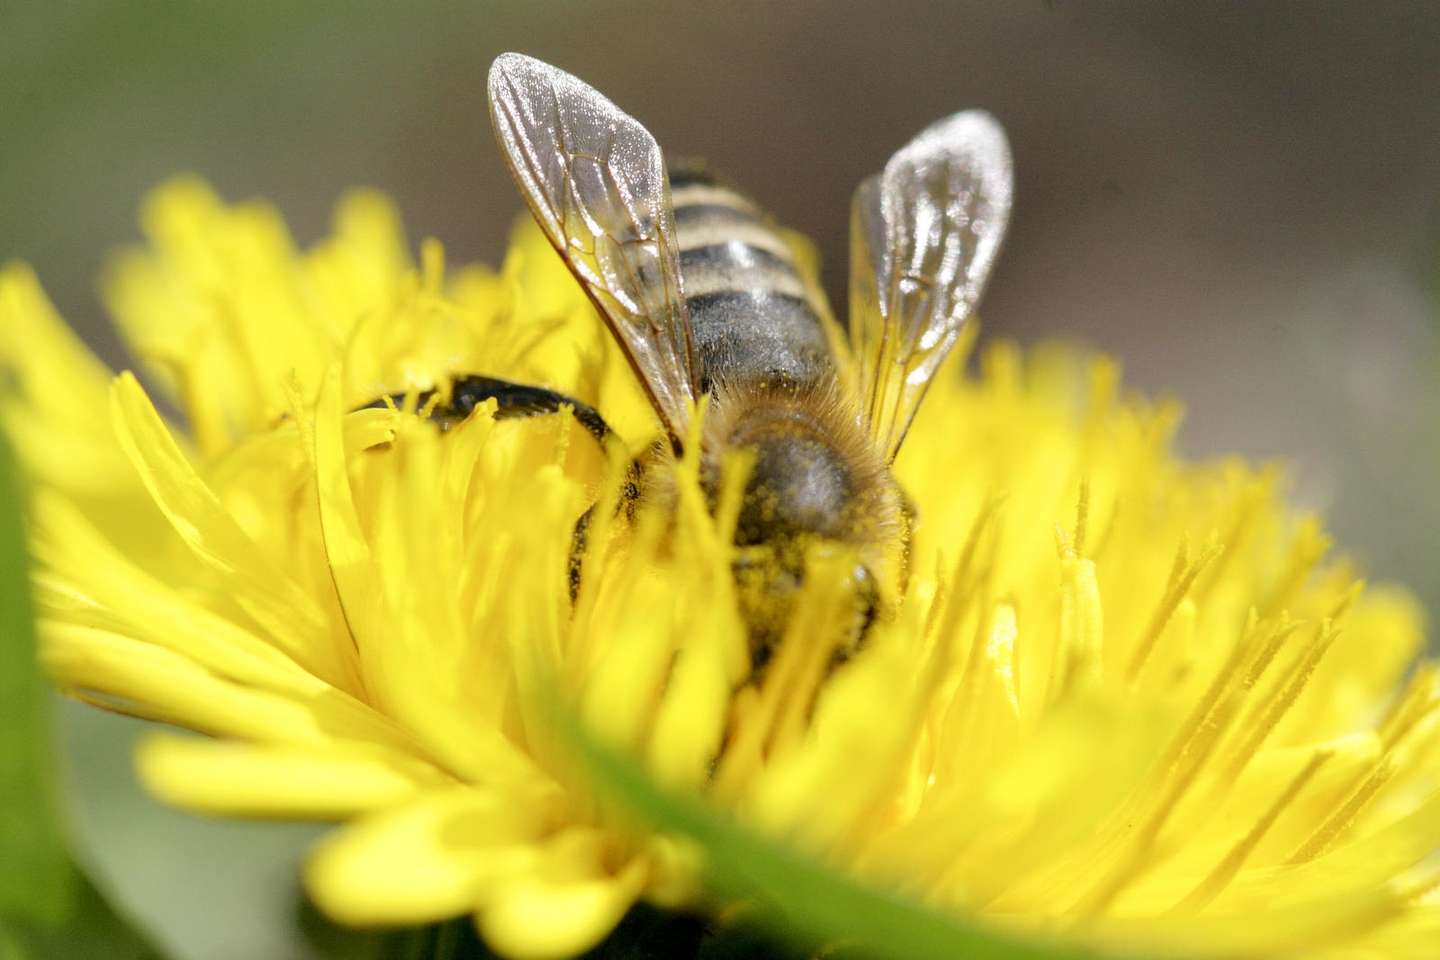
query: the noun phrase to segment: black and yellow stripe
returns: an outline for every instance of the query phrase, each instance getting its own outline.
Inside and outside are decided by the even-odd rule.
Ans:
[[[670,176],[682,281],[701,360],[701,390],[711,393],[713,381],[809,384],[834,375],[821,315],[811,303],[788,244],[753,202],[700,169],[672,170]]]

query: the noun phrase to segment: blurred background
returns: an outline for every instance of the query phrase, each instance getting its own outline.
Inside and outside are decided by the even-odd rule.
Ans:
[[[1440,608],[1440,207],[1440,5],[1417,3],[1026,3],[684,2],[365,4],[0,2],[0,259],[29,259],[62,312],[114,366],[126,364],[92,286],[105,251],[138,238],[134,212],[147,189],[181,169],[203,174],[229,201],[266,196],[285,213],[301,245],[324,233],[334,200],[351,185],[377,185],[399,200],[413,241],[438,236],[452,261],[497,260],[519,203],[491,139],[482,90],[489,61],[502,50],[525,51],[580,75],[645,123],[671,155],[705,155],[780,217],[821,244],[832,296],[843,303],[849,192],[926,123],[965,107],[983,106],[998,116],[1012,137],[1018,183],[1011,232],[983,308],[985,335],[1031,342],[1059,335],[1118,355],[1133,387],[1181,397],[1190,411],[1180,441],[1191,456],[1231,451],[1288,461],[1299,500],[1326,513],[1338,540],[1378,579],[1407,581],[1434,611]],[[97,872],[178,957],[297,958],[325,955],[325,925],[296,913],[296,865],[317,829],[292,825],[219,825],[159,810],[142,798],[128,771],[132,724],[70,706],[62,714],[76,829]]]

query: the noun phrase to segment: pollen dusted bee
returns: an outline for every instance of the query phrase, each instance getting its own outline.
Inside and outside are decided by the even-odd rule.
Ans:
[[[849,348],[812,276],[805,275],[784,237],[751,200],[703,173],[667,170],[659,145],[641,125],[588,85],[555,67],[522,55],[505,53],[493,63],[488,83],[492,120],[505,160],[534,217],[583,286],[633,367],[668,438],[638,464],[637,496],[662,508],[674,503],[672,460],[684,452],[693,411],[704,394],[710,397],[700,436],[701,482],[714,510],[728,450],[748,451],[749,470],[735,534],[735,576],[757,669],[781,636],[812,550],[841,550],[854,557],[859,624],[893,601],[903,577],[910,522],[907,504],[889,469],[929,383],[977,303],[1006,228],[1012,189],[1010,153],[999,123],[982,111],[961,112],[927,128],[858,189],[853,203]],[[448,416],[462,415],[482,399],[496,398],[501,416],[553,411],[570,399],[548,390],[480,377],[457,378]],[[609,430],[592,409],[576,403],[583,424],[602,440]]]

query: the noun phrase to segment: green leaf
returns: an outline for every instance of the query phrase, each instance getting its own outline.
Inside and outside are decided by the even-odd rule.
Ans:
[[[110,908],[101,895],[73,865],[60,825],[52,764],[51,693],[37,663],[24,522],[24,498],[19,469],[6,437],[0,432],[0,960],[56,960],[79,957],[103,957],[109,960],[152,960],[160,955]]]
[[[76,958],[103,958],[107,960],[160,960],[161,955],[122,918],[115,914],[101,895],[85,877],[72,869],[74,893],[68,902],[69,921],[60,925],[18,924],[10,930],[0,930],[0,950],[13,949],[15,957],[25,960],[72,960]],[[10,960],[10,955],[0,952],[1,960]],[[4,943],[7,937],[13,938],[10,943]]]
[[[36,661],[20,480],[12,450],[0,435],[0,917],[49,926],[58,924],[69,914],[75,876],[55,817],[49,720],[50,694]]]
[[[664,793],[633,760],[596,743],[568,714],[561,720],[600,785],[655,828],[691,837],[704,850],[711,884],[725,897],[758,898],[772,906],[758,908],[754,920],[792,938],[798,934],[807,953],[820,944],[830,945],[825,954],[834,957],[837,944],[845,955],[883,956],[890,960],[952,960],[957,957],[1021,960],[1098,960],[1100,954],[1070,946],[1042,943],[988,930],[953,916],[936,913],[878,889],[871,889],[822,867],[775,842],[757,836],[695,800]]]

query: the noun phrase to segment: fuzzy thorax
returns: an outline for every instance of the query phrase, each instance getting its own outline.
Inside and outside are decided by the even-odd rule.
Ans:
[[[752,382],[719,384],[706,412],[701,439],[700,479],[713,513],[717,511],[726,484],[736,482],[726,471],[747,469],[734,532],[736,584],[757,660],[762,661],[784,632],[807,566],[819,556],[853,555],[853,574],[859,621],[866,622],[894,602],[903,572],[907,526],[901,494],[879,451],[872,444],[837,387]],[[643,499],[658,505],[674,501],[673,471],[657,464],[660,469],[647,469]]]

